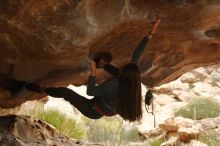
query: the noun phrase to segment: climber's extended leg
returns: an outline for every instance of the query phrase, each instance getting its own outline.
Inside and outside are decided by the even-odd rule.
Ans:
[[[62,97],[66,100],[68,101],[75,107],[85,116],[92,119],[98,119],[102,117],[98,112],[94,109],[93,104],[94,101],[86,98],[78,94],[72,90],[68,88],[64,87],[57,87],[59,88],[50,87],[45,89],[45,93],[51,96],[56,97]]]

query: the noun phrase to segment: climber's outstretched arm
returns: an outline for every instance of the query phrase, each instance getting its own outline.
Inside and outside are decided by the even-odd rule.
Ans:
[[[141,41],[136,49],[134,50],[133,55],[131,61],[132,62],[133,62],[138,65],[139,60],[143,52],[149,41],[152,37],[160,23],[160,21],[161,21],[159,17],[157,19],[153,24],[151,29],[147,34]]]
[[[131,61],[137,64],[138,64],[140,57],[141,56],[143,52],[145,47],[147,46],[148,42],[152,37],[160,23],[160,21],[161,21],[159,17],[158,17],[156,21],[153,24],[151,29],[150,30],[142,40],[139,44],[137,48],[134,50],[133,54],[132,59]],[[100,57],[98,63],[99,61],[99,66],[109,73],[110,74],[114,76],[118,76],[120,71],[120,69],[113,65],[103,60],[103,57]]]

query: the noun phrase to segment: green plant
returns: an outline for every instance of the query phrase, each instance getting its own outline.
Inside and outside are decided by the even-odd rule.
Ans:
[[[150,143],[144,139],[140,137],[139,132],[137,128],[131,125],[127,126],[128,127],[124,126],[123,121],[120,117],[114,116],[116,117],[104,117],[98,120],[89,119],[85,117],[81,118],[80,122],[78,122],[73,118],[69,118],[69,117],[58,110],[54,109],[44,109],[43,106],[37,106],[30,111],[29,114],[54,126],[59,131],[67,136],[71,138],[78,139],[84,139],[94,143],[99,143],[110,146],[116,146],[120,145],[124,146],[135,145],[133,144],[141,146]],[[155,141],[153,146],[157,146]],[[158,142],[159,144],[159,139]]]
[[[87,128],[87,136],[89,141],[92,142],[97,143],[101,143],[105,145],[111,145],[109,146],[117,145],[121,141],[120,137],[123,130],[122,124],[122,120],[118,118],[114,117],[104,117],[98,120],[92,120],[87,118],[83,118],[84,123]]]
[[[71,118],[59,111],[60,110],[54,109],[45,109],[41,107],[36,107],[30,112],[30,116],[31,115],[54,126],[57,130],[69,137],[71,138],[78,139],[84,139],[86,138],[86,134],[83,125],[78,123],[74,118]]]
[[[220,131],[209,131],[205,133],[201,135],[200,135],[198,140],[204,143],[208,144],[208,146],[218,146],[220,143]]]
[[[155,138],[157,139],[154,139],[150,142],[151,146],[160,146],[163,142],[163,140],[159,138]]]
[[[88,140],[91,142],[97,143],[101,143],[105,145],[112,146],[125,145],[127,146],[129,142],[139,142],[144,140],[139,136],[139,132],[137,128],[133,126],[129,126],[126,128],[123,123],[123,120],[120,118],[116,116],[113,117],[104,117],[98,120],[91,120],[87,118],[84,118],[83,120],[87,128],[88,133],[87,131]]]
[[[131,128],[124,129],[122,132],[121,137],[124,143],[125,142],[134,142],[143,141],[144,140],[139,134],[139,129],[138,131],[137,127],[129,127]]]
[[[208,118],[218,117],[220,112],[220,105],[212,99],[208,98],[201,97],[197,97],[192,99],[187,106],[181,108],[175,112],[175,116],[181,116],[185,118],[189,118],[191,119],[198,120]]]

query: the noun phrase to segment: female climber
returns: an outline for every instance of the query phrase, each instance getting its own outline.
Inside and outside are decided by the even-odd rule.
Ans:
[[[139,121],[142,117],[142,108],[141,103],[142,99],[141,94],[141,80],[140,71],[138,67],[138,63],[139,59],[145,48],[148,42],[152,37],[160,23],[159,17],[154,23],[150,31],[142,40],[134,51],[132,57],[131,62],[122,67],[119,71],[109,64],[104,64],[105,69],[114,75],[109,79],[102,83],[96,86],[96,81],[95,77],[96,73],[96,66],[103,66],[103,65],[97,64],[94,60],[90,60],[91,70],[87,85],[87,94],[95,97],[91,99],[88,99],[78,94],[72,90],[65,87],[41,87],[35,84],[25,84],[26,89],[34,92],[45,93],[48,95],[55,97],[62,97],[69,102],[75,107],[85,116],[92,119],[98,119],[104,116],[112,116],[117,114],[121,116],[125,120],[127,120],[131,122],[135,121]]]

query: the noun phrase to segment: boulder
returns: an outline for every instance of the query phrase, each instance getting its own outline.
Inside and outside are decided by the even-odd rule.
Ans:
[[[105,1],[95,0],[92,1],[84,0],[79,1],[75,0],[25,0],[9,1],[5,0],[0,2],[0,28],[1,32],[0,37],[0,71],[20,80],[37,83],[44,86],[68,86],[69,84],[80,85],[86,84],[90,69],[87,61],[88,55],[93,56],[96,52],[103,51],[110,52],[113,57],[113,63],[120,67],[129,62],[133,51],[137,46],[141,39],[146,35],[157,15],[161,17],[162,22],[143,54],[140,61],[140,68],[142,75],[142,82],[153,87],[169,82],[177,78],[181,75],[195,68],[220,62],[220,55],[219,28],[217,27],[220,22],[219,16],[220,10],[220,4],[216,1],[181,1],[177,0],[167,1],[156,0],[152,1],[145,1],[123,0],[119,2],[118,0]],[[6,108],[11,108],[17,106],[26,101],[42,98],[40,94],[24,92],[24,94],[13,100],[0,97],[0,106]],[[99,69],[97,81],[102,81],[110,76],[102,70]]]
[[[160,128],[166,133],[164,137],[166,140],[167,138],[168,143],[174,143],[174,139],[176,136],[179,141],[180,142],[189,143],[189,146],[192,140],[198,139],[199,135],[211,130],[219,131],[220,119],[219,117],[215,118],[209,118],[196,121],[193,121],[193,120],[180,117],[175,117],[177,118],[172,118],[167,120],[162,124],[159,125]]]
[[[189,143],[191,140],[196,139],[197,139],[200,132],[200,128],[199,130],[200,127],[192,127],[188,128],[180,128],[178,129],[179,139],[184,142],[187,143]]]
[[[174,132],[178,130],[178,125],[176,123],[172,123],[171,122],[167,123],[161,124],[158,126],[163,130],[169,132]]]
[[[87,146],[97,146],[100,144],[89,144],[82,141],[75,140],[71,139],[64,135],[58,132],[55,128],[48,124],[40,120],[31,118],[32,117],[24,116],[15,116],[11,115],[13,116],[8,116],[0,117],[0,145],[9,145],[30,146],[30,145],[37,146],[48,146],[55,145],[76,146],[82,146],[80,145]]]
[[[163,122],[165,123],[160,124],[159,127],[163,130],[168,132],[179,131],[177,130],[183,127],[190,128],[194,123],[194,121],[193,120],[180,117],[176,117],[176,118],[169,119],[165,121]]]
[[[214,90],[215,92],[215,90],[212,85],[211,85],[207,83],[202,82],[198,82],[194,84],[196,86],[191,90],[196,94],[198,95],[196,96],[209,97],[213,97],[215,93]]]
[[[186,83],[193,83],[199,80],[198,79],[198,78],[191,72],[190,72],[183,74],[180,78],[181,82]]]

